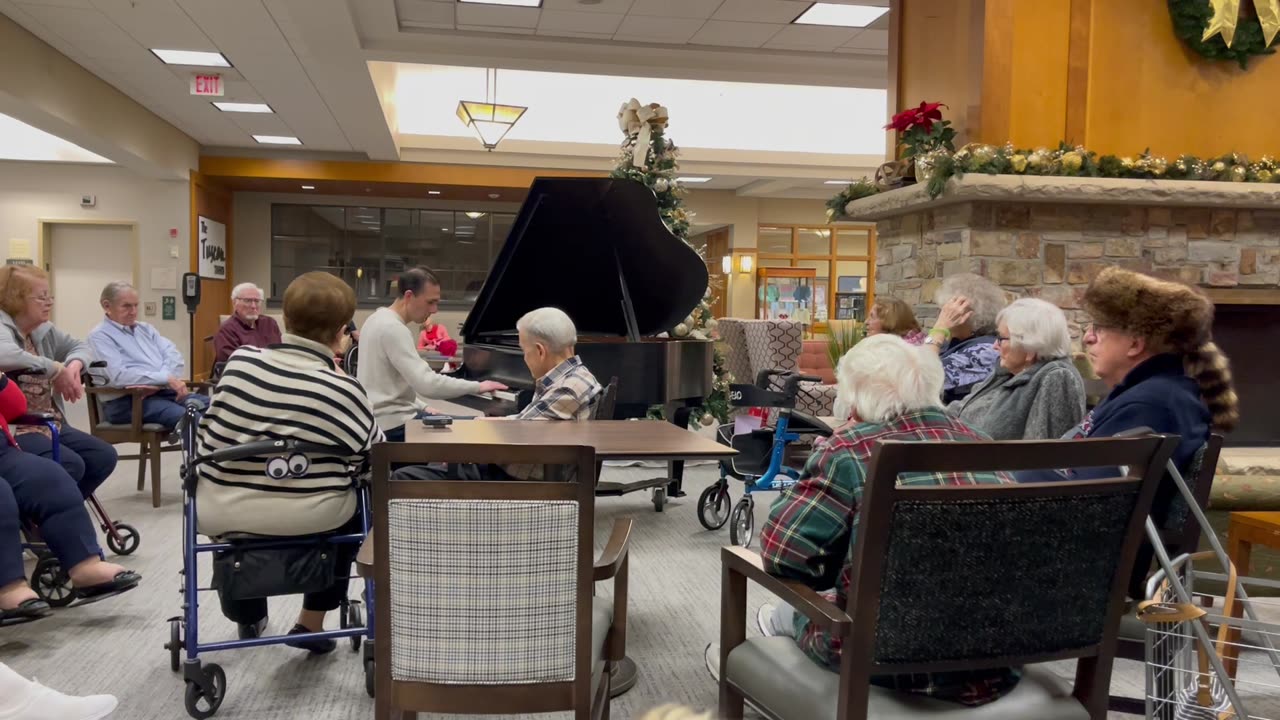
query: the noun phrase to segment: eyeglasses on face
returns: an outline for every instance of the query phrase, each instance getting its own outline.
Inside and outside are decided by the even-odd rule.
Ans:
[[[236,301],[251,305],[261,305],[263,301],[262,299],[254,298],[235,298]]]
[[[35,295],[31,296],[31,299],[39,303],[46,304],[52,304],[54,301],[54,296],[47,294],[41,295]]]

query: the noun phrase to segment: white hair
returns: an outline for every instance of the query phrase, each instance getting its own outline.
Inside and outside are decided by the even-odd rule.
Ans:
[[[837,367],[838,399],[843,407],[851,408],[862,422],[885,424],[908,412],[939,406],[944,380],[943,368],[937,354],[908,343],[896,335],[883,332],[860,341],[841,358]]]
[[[1071,342],[1066,317],[1059,307],[1044,300],[1032,298],[1022,298],[1012,303],[998,314],[997,323],[1003,323],[1007,328],[1009,340],[1013,345],[1025,352],[1034,353],[1038,359],[1045,360],[1067,357],[1071,354]]]
[[[552,307],[543,307],[526,313],[516,322],[517,330],[542,341],[550,353],[561,353],[576,345],[576,328],[571,318],[562,310]]]
[[[107,305],[113,305],[121,293],[127,290],[134,290],[136,293],[136,289],[131,283],[124,281],[114,281],[107,284],[100,295],[100,303]]]
[[[971,302],[973,314],[969,324],[975,335],[994,335],[997,323],[997,315],[1006,303],[1004,292],[987,278],[971,273],[962,273],[947,277],[937,292],[935,300],[940,307],[956,295],[964,296]]]
[[[254,283],[250,282],[245,282],[237,285],[232,289],[231,298],[233,301],[240,298],[242,293],[248,290],[253,290],[257,291],[259,295],[265,297],[265,294],[261,288]]]

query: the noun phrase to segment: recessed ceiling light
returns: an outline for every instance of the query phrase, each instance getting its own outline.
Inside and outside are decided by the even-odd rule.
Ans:
[[[791,23],[796,24],[835,26],[861,28],[868,26],[890,10],[886,7],[880,7],[861,5],[847,5],[823,2],[816,2]]]
[[[312,185],[303,185],[302,184],[301,189],[306,190],[314,190],[316,186]]]
[[[265,144],[296,145],[302,145],[301,141],[296,137],[290,136],[260,135],[253,135],[253,137],[258,143]]]
[[[166,64],[211,67],[231,67],[230,63],[221,53],[206,51],[173,50],[159,49],[151,49],[153,53]]]
[[[845,185],[852,184],[852,181],[848,180],[828,180],[824,182],[824,185],[838,185],[842,186]]]
[[[495,200],[500,198],[500,194],[498,193],[489,193],[487,198]]]
[[[273,111],[268,104],[260,103],[220,102],[211,102],[219,111],[227,112],[260,113],[272,114]]]
[[[430,190],[428,193],[430,195],[440,195],[441,191]]]
[[[709,177],[678,177],[677,182],[692,184],[709,182],[713,178]]]
[[[457,0],[461,3],[497,5],[537,8],[542,6],[542,0]]]

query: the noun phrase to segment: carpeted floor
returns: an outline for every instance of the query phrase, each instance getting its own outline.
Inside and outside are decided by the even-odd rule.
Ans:
[[[120,562],[145,574],[142,587],[124,596],[90,606],[64,611],[45,621],[0,631],[0,661],[48,685],[74,693],[114,692],[122,702],[114,717],[124,720],[166,720],[185,717],[182,680],[168,669],[168,619],[180,613],[177,575],[180,565],[181,496],[177,484],[178,453],[168,453],[164,465],[164,506],[156,511],[149,506],[149,493],[134,493],[135,464],[123,463],[100,494],[113,517],[139,527],[143,538],[138,552]],[[628,653],[641,665],[638,686],[612,704],[613,717],[630,719],[661,703],[678,702],[701,708],[714,708],[717,689],[704,668],[703,647],[718,635],[720,574],[718,551],[727,541],[727,529],[708,533],[697,523],[694,506],[698,493],[715,478],[712,465],[687,470],[688,497],[672,502],[664,513],[655,513],[647,492],[598,500],[597,538],[602,545],[614,519],[630,516],[638,520],[632,543]],[[226,720],[274,720],[278,719],[343,720],[372,717],[373,704],[364,691],[363,671],[357,656],[344,646],[336,653],[318,659],[285,647],[221,653],[209,657],[223,666],[228,676],[228,697],[216,717]],[[219,615],[214,597],[202,605],[202,631],[206,639],[232,639],[235,627]],[[1141,665],[1118,663],[1114,688],[1137,697],[1142,691]],[[271,632],[284,632],[291,626],[299,604],[295,599],[272,601]],[[648,478],[653,469],[607,467],[609,477]],[[759,591],[752,594],[749,632],[755,634],[754,611],[767,595]],[[1280,706],[1253,710],[1262,717],[1280,718]],[[763,522],[764,508],[757,508],[757,523]],[[1072,667],[1063,664],[1061,671],[1069,676]]]

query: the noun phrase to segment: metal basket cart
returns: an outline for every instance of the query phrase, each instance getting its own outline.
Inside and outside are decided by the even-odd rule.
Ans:
[[[1201,527],[1211,550],[1170,559],[1150,518],[1145,528],[1160,568],[1148,581],[1145,601],[1139,604],[1139,618],[1146,626],[1146,717],[1153,720],[1224,720],[1228,718],[1264,720],[1280,720],[1280,598],[1251,597],[1247,588],[1280,588],[1280,583],[1261,579],[1240,578],[1181,475],[1171,461],[1167,470]],[[1220,596],[1198,589],[1205,583],[1219,583],[1223,590]]]

